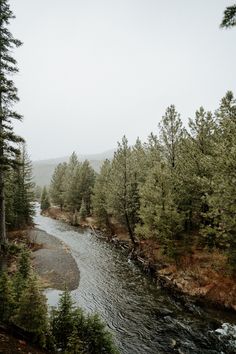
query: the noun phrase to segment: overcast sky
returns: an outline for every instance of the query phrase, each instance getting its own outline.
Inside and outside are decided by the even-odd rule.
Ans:
[[[220,100],[227,90],[233,90],[236,95],[236,28],[229,30],[220,30],[219,26],[224,8],[236,1],[223,0],[39,0],[9,0],[16,17],[11,28],[14,35],[25,43],[14,55],[18,61],[20,72],[15,79],[21,101],[17,108],[24,116],[24,122],[16,126],[17,131],[26,138],[30,155],[33,160],[69,155],[73,151],[84,154],[100,152],[113,148],[125,133],[132,145],[138,136],[144,141],[151,131],[156,132],[158,124],[168,105],[175,104],[185,123],[201,104],[207,109],[215,110]]]

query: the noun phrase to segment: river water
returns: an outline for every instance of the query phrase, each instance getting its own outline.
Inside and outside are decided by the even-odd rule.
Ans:
[[[224,325],[225,332],[220,329],[221,335],[215,331],[220,325],[218,321],[234,324],[236,320],[232,315],[222,312],[203,309],[187,304],[182,304],[175,300],[162,289],[155,284],[135,265],[127,260],[126,256],[112,245],[98,238],[89,231],[76,228],[59,221],[42,216],[38,212],[34,220],[38,228],[64,241],[70,248],[80,271],[80,281],[79,288],[72,293],[75,303],[83,308],[88,312],[97,312],[107,324],[113,334],[121,354],[152,354],[173,353],[186,354],[190,353],[199,354],[211,354],[220,353],[225,354],[236,353],[233,341],[236,337],[236,326]],[[46,292],[50,303],[55,304],[58,298],[58,291],[51,290]],[[228,326],[232,333],[228,336]]]

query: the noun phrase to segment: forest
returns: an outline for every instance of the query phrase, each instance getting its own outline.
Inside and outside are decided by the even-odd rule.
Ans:
[[[22,121],[22,117],[14,108],[19,100],[18,91],[12,78],[18,71],[17,61],[13,56],[14,50],[22,45],[21,41],[15,38],[9,30],[14,15],[7,0],[0,0],[0,299],[0,353],[4,344],[3,338],[17,338],[17,344],[9,353],[22,352],[19,346],[33,345],[34,353],[97,354],[115,354],[121,351],[113,335],[123,331],[117,324],[127,316],[116,310],[120,304],[109,292],[105,299],[111,301],[101,317],[88,306],[89,312],[78,306],[65,283],[56,307],[50,308],[45,293],[47,286],[37,274],[34,259],[35,252],[48,248],[29,238],[30,231],[36,229],[36,220],[43,220],[53,212],[69,215],[70,229],[63,229],[65,224],[53,224],[65,253],[69,253],[71,257],[86,258],[87,254],[80,253],[59,238],[63,232],[78,242],[80,236],[90,240],[90,245],[98,247],[98,252],[104,251],[110,262],[105,264],[101,273],[111,269],[112,282],[117,275],[122,292],[132,289],[132,281],[125,285],[122,281],[128,273],[138,282],[142,277],[142,296],[137,292],[139,299],[145,298],[138,310],[142,310],[160,286],[144,275],[132,260],[133,253],[150,266],[149,256],[157,249],[158,256],[155,260],[155,266],[162,268],[164,259],[166,265],[187,273],[189,264],[183,263],[197,252],[213,258],[217,255],[222,264],[216,264],[214,271],[223,274],[230,286],[230,300],[235,301],[236,251],[236,101],[233,91],[227,91],[216,110],[208,111],[200,106],[186,124],[173,104],[168,106],[162,117],[157,117],[157,130],[149,134],[146,142],[137,137],[135,144],[130,144],[125,134],[119,142],[112,159],[104,161],[99,173],[95,172],[88,161],[80,161],[74,151],[68,162],[58,164],[53,174],[50,185],[43,188],[42,192],[33,180],[32,163],[28,154],[25,139],[15,132],[15,121]],[[180,318],[173,320],[175,314],[186,312],[187,320],[180,328],[191,328],[190,324],[193,319],[197,321],[197,330],[203,317],[188,297],[169,298],[167,293],[158,293],[148,311],[153,327],[157,321],[158,325],[180,324]],[[215,319],[211,322],[207,316],[208,325],[204,327],[209,343],[204,339],[198,348],[209,348],[212,338],[216,341],[216,334],[212,334],[223,323]],[[221,25],[222,29],[236,26],[236,4],[226,8]],[[110,244],[117,239],[118,229],[122,229],[128,238],[125,242],[129,253],[116,253]],[[173,339],[172,335],[164,345],[166,351],[182,353],[180,346],[178,339]],[[235,310],[236,306],[226,299],[226,304],[212,303],[222,309]],[[128,272],[121,277],[112,266],[117,261]],[[171,309],[157,308],[155,300],[163,297]],[[109,286],[107,278],[97,290],[103,297]],[[116,312],[108,326],[103,320],[111,309]],[[109,248],[91,238],[100,234]],[[151,341],[165,336],[160,332],[156,331]],[[128,348],[132,338],[130,334],[125,353],[132,354]],[[129,305],[133,301],[125,297],[123,304]],[[149,245],[147,252],[141,253],[143,245]],[[232,341],[226,344],[219,341],[224,347],[233,346]],[[82,281],[96,270],[91,268],[90,273],[82,277]],[[90,234],[79,232],[81,225]],[[229,326],[235,339],[234,328]],[[39,198],[41,210],[37,212]],[[152,289],[147,297],[146,289]]]
[[[163,253],[176,260],[187,253],[191,253],[192,248],[200,247],[210,249],[218,249],[227,254],[229,268],[234,272],[236,267],[235,218],[235,184],[236,176],[235,172],[236,150],[235,140],[236,132],[236,101],[232,92],[227,92],[220,102],[220,106],[214,113],[205,111],[202,106],[197,110],[194,118],[189,119],[189,125],[185,128],[174,105],[169,106],[160,122],[158,135],[150,133],[147,142],[142,143],[138,138],[134,146],[130,146],[125,135],[118,146],[111,161],[106,160],[102,166],[100,174],[96,175],[87,162],[79,163],[74,152],[68,163],[59,164],[54,172],[50,187],[50,195],[52,203],[72,212],[82,219],[93,214],[100,226],[109,228],[109,224],[112,217],[116,218],[126,229],[131,240],[134,245],[143,239],[155,239],[161,247]]]

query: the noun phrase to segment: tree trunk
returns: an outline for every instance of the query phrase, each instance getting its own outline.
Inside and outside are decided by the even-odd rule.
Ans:
[[[135,240],[133,232],[130,225],[128,216],[126,212],[125,213],[126,224],[127,226],[130,238],[133,244],[136,245],[136,240]]]

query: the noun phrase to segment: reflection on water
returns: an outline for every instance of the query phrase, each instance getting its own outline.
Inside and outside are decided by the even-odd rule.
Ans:
[[[39,228],[63,240],[71,249],[80,270],[80,281],[79,288],[72,292],[73,298],[77,305],[90,312],[98,312],[108,325],[114,336],[121,353],[126,354],[191,353],[198,354],[235,353],[227,346],[228,340],[220,340],[218,335],[215,331],[219,325],[215,318],[219,318],[223,315],[215,311],[207,312],[193,306],[186,307],[175,301],[147,277],[118,250],[107,243],[98,239],[87,230],[82,230],[52,219],[37,214],[35,221]],[[59,292],[54,290],[47,290],[48,303],[54,306],[58,300]],[[224,321],[233,321],[233,318],[224,318]]]

